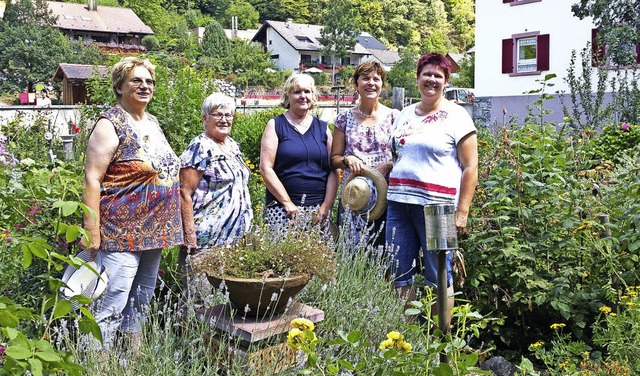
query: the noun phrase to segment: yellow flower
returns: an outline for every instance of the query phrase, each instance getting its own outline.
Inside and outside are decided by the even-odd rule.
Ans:
[[[611,313],[611,308],[607,306],[603,306],[598,309],[603,313],[607,314]]]
[[[569,364],[569,360],[567,360],[565,361],[559,365],[559,367],[560,369],[565,367]]]
[[[299,329],[295,328],[289,330],[287,337],[287,342],[288,346],[294,350],[299,350],[302,346],[303,342],[306,337],[305,338],[304,332]]]
[[[396,331],[392,331],[387,334],[387,338],[391,340],[397,341],[398,340],[403,340],[404,338],[404,336],[400,333]]]
[[[629,295],[634,297],[638,295],[637,291],[633,290],[629,290],[628,292],[628,296]]]
[[[292,320],[290,324],[293,328],[301,329],[299,330],[303,331],[308,330],[313,331],[315,327],[313,323],[309,320],[304,318],[297,318],[293,320]]]
[[[611,317],[616,317],[617,315],[617,313],[613,313],[613,312],[608,315]]]
[[[554,330],[559,330],[557,329],[563,328],[567,325],[563,323],[555,323],[551,325],[550,328]]]
[[[626,302],[625,304],[630,307],[634,307],[639,305],[638,304],[634,302]]]
[[[630,298],[628,297],[630,296],[624,295],[623,296],[622,295],[620,299],[622,300],[626,300]]]
[[[379,346],[380,351],[381,350],[384,350],[390,348],[392,348],[394,345],[394,341],[390,339],[388,339],[383,341],[382,341]]]
[[[590,355],[591,354],[587,351],[584,351],[582,354],[584,359],[589,359]]]
[[[404,352],[407,353],[412,351],[412,346],[410,343],[403,341],[399,341],[397,344],[398,349],[400,352]]]
[[[534,343],[529,346],[531,350],[532,349],[535,349],[540,347],[544,345],[544,342],[542,341],[538,341]]]

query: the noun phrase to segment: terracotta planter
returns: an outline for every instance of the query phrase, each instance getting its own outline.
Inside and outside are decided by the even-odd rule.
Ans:
[[[215,288],[219,288],[223,280],[229,295],[229,299],[231,303],[240,313],[244,313],[246,307],[248,306],[250,310],[246,313],[249,316],[261,316],[281,313],[285,309],[290,298],[293,299],[308,283],[310,279],[310,275],[304,274],[287,277],[279,277],[262,279],[248,278],[221,277],[216,275],[207,275],[210,284]]]

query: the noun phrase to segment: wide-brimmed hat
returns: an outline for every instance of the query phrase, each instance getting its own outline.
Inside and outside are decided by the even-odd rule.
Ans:
[[[372,168],[366,167],[360,175],[350,174],[345,181],[341,194],[341,203],[343,207],[362,216],[369,221],[377,219],[385,212],[387,204],[387,183],[383,175],[378,171]]]
[[[72,265],[68,265],[62,277],[65,286],[60,289],[62,295],[65,299],[69,299],[74,296],[79,295],[83,295],[94,300],[101,296],[105,289],[108,283],[108,276],[106,268],[103,264],[101,251],[99,251],[93,261],[90,261],[90,253],[84,249],[75,256],[85,262],[78,269]]]

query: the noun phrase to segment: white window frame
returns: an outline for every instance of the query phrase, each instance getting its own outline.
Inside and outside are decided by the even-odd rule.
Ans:
[[[537,35],[532,35],[515,39],[516,55],[516,73],[528,73],[537,71]],[[523,53],[522,49],[528,46],[533,46],[535,50],[535,55],[533,58],[525,59],[522,57]]]

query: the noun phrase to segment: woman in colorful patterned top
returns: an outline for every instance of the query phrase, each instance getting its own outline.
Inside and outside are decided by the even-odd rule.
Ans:
[[[421,101],[404,109],[393,126],[391,144],[393,156],[393,168],[391,172],[387,197],[388,203],[386,237],[393,247],[391,272],[394,276],[394,285],[410,300],[414,300],[413,278],[418,264],[419,250],[423,248],[425,281],[430,287],[436,287],[437,280],[436,263],[436,254],[426,251],[426,233],[423,206],[429,204],[452,204],[456,206],[455,223],[459,237],[464,233],[468,215],[478,178],[477,132],[472,120],[464,108],[444,98],[443,92],[449,79],[450,65],[444,55],[431,53],[424,55],[419,59],[417,67],[417,83],[421,96]],[[447,257],[449,296],[448,306],[453,307],[453,292],[451,272],[452,252]]]
[[[248,187],[251,171],[243,160],[238,144],[229,136],[235,111],[235,103],[233,99],[221,93],[214,93],[203,100],[202,113],[204,132],[193,139],[181,156],[181,166],[180,173],[182,205],[182,214],[185,241],[180,253],[180,264],[184,266],[187,253],[195,254],[200,250],[226,244],[235,244],[251,228],[253,215]]]
[[[101,115],[89,136],[86,158],[83,201],[97,216],[86,215],[84,219],[84,227],[90,235],[90,244],[83,244],[94,257],[100,249],[109,277],[108,287],[99,300],[95,302],[95,318],[101,328],[103,339],[103,349],[109,350],[116,331],[131,333],[133,352],[137,351],[145,308],[154,292],[162,249],[183,243],[180,210],[179,179],[179,160],[168,143],[156,118],[145,111],[153,96],[155,85],[155,68],[149,61],[133,57],[125,57],[112,68],[112,86],[119,103]]]
[[[311,115],[311,110],[315,107],[317,95],[313,78],[306,74],[293,74],[285,82],[281,105],[287,109],[285,113],[270,120],[267,124],[261,141],[260,170],[267,188],[266,197],[266,212],[268,225],[272,228],[281,228],[288,220],[297,216],[301,211],[313,216],[313,221],[324,223],[328,220],[337,191],[338,180],[336,172],[331,166],[329,156],[332,143],[332,136],[325,122]]]
[[[378,100],[381,92],[386,83],[386,73],[384,69],[378,62],[368,61],[356,67],[353,76],[354,88],[360,99],[354,107],[339,114],[336,119],[333,134],[333,140],[331,162],[334,168],[344,168],[342,183],[343,187],[348,176],[352,173],[360,175],[366,167],[376,168],[386,179],[392,167],[390,141],[391,126],[400,112],[381,104]],[[381,228],[386,220],[386,214],[373,221],[373,225],[369,230],[369,236],[376,237],[373,246],[385,246],[385,235]],[[363,232],[367,226],[364,220],[359,216],[352,216],[347,222],[352,225],[357,233]],[[342,208],[339,204],[339,226],[343,221]]]

